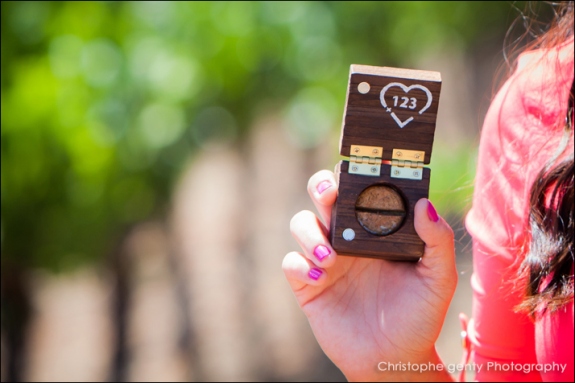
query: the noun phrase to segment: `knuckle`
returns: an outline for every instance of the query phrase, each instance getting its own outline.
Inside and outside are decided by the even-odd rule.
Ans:
[[[290,223],[290,229],[293,234],[296,231],[300,228],[304,226],[308,223],[313,219],[315,219],[315,214],[312,212],[308,210],[302,210],[294,215],[291,220]]]
[[[449,224],[445,223],[445,234],[448,238],[452,239],[454,238],[454,234],[453,230]]]
[[[292,262],[293,256],[298,254],[292,251],[285,255],[282,262],[282,270],[285,272],[287,272],[292,269],[291,268],[290,266]]]
[[[446,222],[445,227],[446,225],[446,237],[449,241],[450,243],[454,243],[454,236],[455,238],[454,232],[450,225],[449,226]]]

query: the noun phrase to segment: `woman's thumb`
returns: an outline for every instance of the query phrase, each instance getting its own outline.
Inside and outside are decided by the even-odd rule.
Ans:
[[[455,271],[455,262],[454,235],[452,229],[442,217],[440,217],[432,204],[428,199],[421,199],[415,204],[414,215],[414,223],[416,232],[425,243],[425,248],[421,263],[424,268],[437,272],[445,272],[450,273]]]

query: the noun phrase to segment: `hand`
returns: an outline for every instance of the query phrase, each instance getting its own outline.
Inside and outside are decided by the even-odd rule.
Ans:
[[[308,191],[318,211],[323,223],[310,211],[300,211],[291,220],[291,232],[303,251],[288,253],[284,258],[282,267],[299,304],[308,319],[317,340],[325,353],[342,371],[348,380],[370,380],[397,379],[399,373],[388,374],[378,370],[378,363],[441,363],[435,351],[435,344],[457,284],[453,232],[445,220],[438,216],[430,202],[425,199],[419,200],[415,207],[415,229],[425,243],[424,254],[420,262],[395,262],[375,259],[336,255],[327,238],[332,208],[337,195],[337,186],[333,172],[323,170],[310,177]],[[417,379],[431,379],[424,374],[417,373],[410,378]],[[445,373],[432,378],[437,379],[449,379],[449,374]]]

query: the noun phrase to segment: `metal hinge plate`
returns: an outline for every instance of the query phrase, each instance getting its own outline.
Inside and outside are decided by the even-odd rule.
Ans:
[[[422,180],[423,170],[423,160],[425,156],[425,151],[418,151],[398,149],[394,149],[392,155],[391,178],[398,178],[416,180]]]
[[[369,176],[380,176],[381,172],[382,155],[383,149],[382,147],[363,146],[357,145],[351,145],[350,152],[350,164],[348,172],[350,174],[355,174]]]

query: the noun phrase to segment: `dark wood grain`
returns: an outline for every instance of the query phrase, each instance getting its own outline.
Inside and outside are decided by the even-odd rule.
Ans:
[[[430,169],[424,167],[422,180],[395,179],[390,176],[391,165],[383,164],[381,168],[381,176],[377,177],[362,176],[348,173],[349,161],[341,161],[336,172],[339,182],[338,196],[332,212],[332,217],[330,231],[330,242],[339,255],[352,255],[385,259],[390,260],[417,261],[423,254],[424,244],[415,231],[413,210],[416,202],[421,198],[428,198],[430,175]],[[386,236],[380,236],[369,233],[361,226],[356,217],[355,205],[360,194],[369,187],[376,184],[389,185],[400,192],[406,204],[406,216],[401,227],[393,234]],[[354,229],[355,239],[347,242],[343,237],[343,231],[348,228]]]
[[[342,127],[340,146],[340,154],[344,156],[350,156],[350,145],[376,146],[383,147],[383,160],[392,160],[392,149],[417,150],[425,151],[424,163],[428,164],[431,158],[441,86],[441,78],[438,72],[379,67],[352,65],[348,85],[348,91]],[[402,87],[395,85],[388,88],[385,93],[384,98],[389,110],[384,107],[380,98],[382,90],[391,83],[399,83],[408,89],[407,93]],[[424,90],[417,88],[418,85],[427,88],[431,95],[431,104],[423,113],[419,113],[427,103],[428,97]],[[412,97],[416,100],[414,109],[410,109],[409,106],[401,107],[402,97],[406,97],[410,106]],[[369,83],[370,89],[365,95],[359,92],[358,85],[363,82]],[[390,113],[395,113],[396,117],[403,122],[410,118],[414,119],[401,128]],[[397,97],[398,104],[394,106],[394,96]]]

